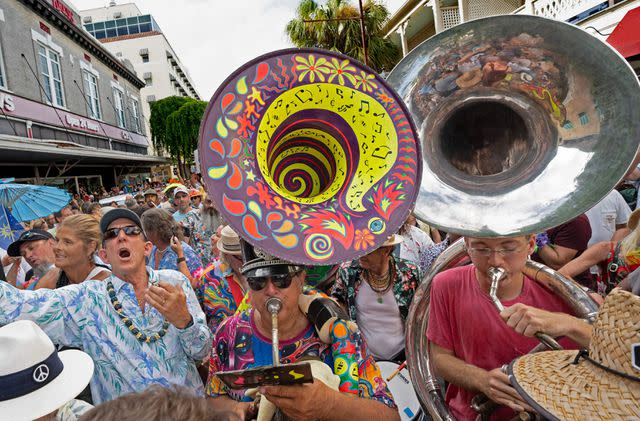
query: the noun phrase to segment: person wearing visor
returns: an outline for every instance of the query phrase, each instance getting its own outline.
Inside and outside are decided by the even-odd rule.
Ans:
[[[184,275],[172,270],[155,270],[145,267],[145,257],[151,253],[152,245],[145,237],[139,217],[129,209],[115,209],[106,213],[100,224],[104,247],[99,252],[102,260],[111,265],[112,274],[103,281],[91,280],[53,290],[21,291],[0,281],[0,326],[18,320],[33,320],[57,344],[82,348],[93,360],[98,368],[91,381],[93,403],[98,404],[130,392],[139,392],[154,384],[165,386],[178,383],[196,394],[203,394],[202,382],[197,371],[195,361],[200,361],[207,356],[211,346],[211,334],[192,288]]]
[[[333,369],[334,365],[331,344],[323,342],[313,326],[299,307],[298,303],[305,279],[305,267],[280,259],[241,240],[243,260],[242,273],[246,278],[251,306],[247,311],[239,312],[223,321],[216,333],[211,356],[206,392],[214,408],[234,411],[243,419],[251,419],[257,409],[250,398],[245,396],[243,391],[231,390],[216,376],[216,372],[246,369],[273,364],[271,315],[265,306],[268,299],[276,298],[282,303],[278,316],[280,360],[282,364],[293,363],[309,358],[321,360]],[[360,419],[399,420],[399,415],[393,399],[372,356],[368,353],[360,335],[356,331],[353,342],[359,377],[357,395],[344,394],[329,388],[321,381],[295,386],[266,386],[261,388],[263,395],[287,416],[294,419],[344,420],[354,416]]]

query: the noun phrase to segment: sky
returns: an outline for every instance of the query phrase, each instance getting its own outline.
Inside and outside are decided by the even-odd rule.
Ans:
[[[117,0],[118,4],[134,2],[143,14],[152,14],[179,58],[189,73],[202,99],[208,101],[218,87],[234,70],[255,57],[274,50],[291,47],[284,30],[288,21],[294,18],[299,0]],[[108,6],[109,0],[66,0],[80,10]],[[401,6],[405,0],[383,0],[392,13]],[[353,4],[357,4],[357,0],[352,0]]]

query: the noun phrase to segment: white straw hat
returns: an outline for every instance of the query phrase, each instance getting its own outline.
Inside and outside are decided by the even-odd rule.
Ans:
[[[33,322],[25,320],[15,322],[0,328],[0,421],[28,421],[44,416],[56,410],[79,394],[89,382],[93,374],[94,364],[88,354],[78,350],[67,350],[58,353],[49,337]]]

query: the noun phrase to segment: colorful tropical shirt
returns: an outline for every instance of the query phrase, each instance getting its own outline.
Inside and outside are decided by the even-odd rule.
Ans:
[[[208,229],[202,221],[200,219],[194,226],[191,237],[191,243],[193,248],[200,258],[204,266],[205,267],[209,265],[214,257],[212,254],[212,250],[211,237],[215,234],[216,230],[214,229]]]
[[[200,283],[203,272],[203,266],[199,257],[191,247],[186,242],[182,241],[182,247],[187,266],[192,278]],[[158,270],[168,269],[172,270],[179,271],[177,260],[178,257],[176,252],[170,247],[168,247],[161,259],[158,266]],[[150,256],[147,258],[148,264],[151,268],[156,268],[155,259],[157,247],[153,246]],[[199,303],[203,302],[201,283],[194,288]]]
[[[217,257],[213,262],[205,271],[203,277],[204,300],[203,303],[207,321],[211,331],[215,333],[220,323],[228,317],[236,313],[240,304],[243,300],[245,295],[245,291],[235,278],[230,266]]]
[[[250,401],[251,398],[244,396],[244,390],[230,390],[214,373],[218,372],[245,369],[261,366],[272,365],[271,340],[258,332],[253,320],[253,309],[235,315],[224,320],[216,333],[209,366],[209,376],[205,390],[206,395],[214,397],[224,394],[237,401]],[[359,378],[358,393],[360,397],[376,400],[392,408],[396,407],[392,396],[373,358],[368,352],[359,332],[355,332],[355,353],[358,357],[358,374]],[[279,346],[282,364],[294,363],[305,357],[315,357],[326,363],[330,367],[334,367],[331,345],[323,343],[317,335],[314,327],[310,323],[301,334],[287,341],[280,341]]]
[[[193,325],[181,330],[170,324],[165,337],[153,343],[141,343],[124,324],[115,310],[107,292],[107,281],[111,281],[122,310],[135,326],[148,335],[161,331],[165,318],[154,308],[147,304],[143,313],[140,308],[132,285],[112,275],[104,281],[88,281],[52,290],[44,289],[33,291],[19,290],[4,282],[0,282],[0,326],[19,320],[32,320],[41,327],[54,343],[83,349],[94,360],[95,370],[90,383],[93,401],[96,405],[116,398],[122,394],[142,391],[154,383],[167,387],[174,384],[182,386],[198,394],[203,394],[203,385],[196,368],[196,362],[207,356],[211,349],[212,335],[206,324],[205,316],[186,277],[180,273],[172,270],[155,271],[147,267],[150,282],[161,281],[181,286],[187,298],[187,307],[193,318]]]
[[[363,269],[359,266],[358,259],[348,263],[344,263],[339,270],[334,284],[331,290],[330,295],[339,302],[346,305],[349,315],[352,320],[357,320],[357,315],[356,296],[361,283]],[[415,264],[399,258],[395,258],[396,278],[393,287],[393,292],[396,299],[402,320],[405,321],[408,315],[408,311],[414,295],[415,291],[422,280],[422,275],[419,268]]]

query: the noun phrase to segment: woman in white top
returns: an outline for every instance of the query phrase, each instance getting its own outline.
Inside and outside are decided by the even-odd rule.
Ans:
[[[104,280],[110,275],[110,271],[104,267],[96,265],[94,255],[101,245],[101,234],[98,221],[90,215],[75,215],[65,219],[57,228],[54,250],[55,256],[55,268],[49,271],[39,282],[36,288],[46,288],[53,289],[72,284],[77,284],[87,280]]]

